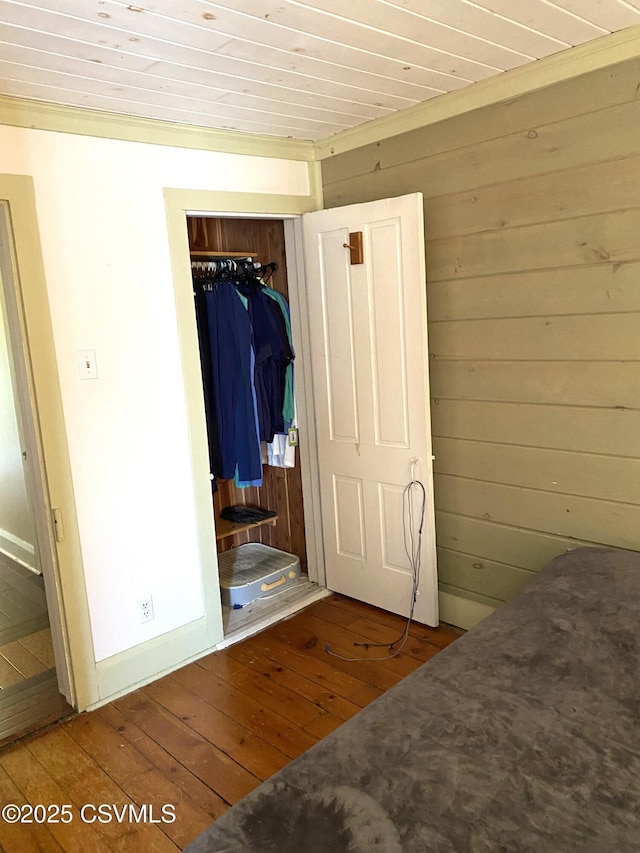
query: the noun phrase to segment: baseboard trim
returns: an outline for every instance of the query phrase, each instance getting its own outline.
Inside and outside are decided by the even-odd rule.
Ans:
[[[439,604],[440,620],[444,622],[466,630],[470,629],[494,612],[495,608],[486,604],[439,590]]]
[[[78,700],[78,711],[93,710],[103,705],[146,685],[215,650],[219,636],[212,636],[206,619],[202,618],[95,663],[95,684],[91,694],[86,697],[80,696]]]
[[[140,646],[99,662],[96,667],[98,697],[93,697],[77,710],[93,710],[132,692],[201,658],[253,634],[274,622],[288,617],[304,607],[331,594],[325,588],[317,588],[303,599],[292,603],[291,607],[278,611],[276,618],[272,617],[270,623],[249,626],[245,635],[236,634],[212,644],[206,643],[204,634],[205,620],[199,620]],[[158,661],[163,661],[162,665],[158,666]]]

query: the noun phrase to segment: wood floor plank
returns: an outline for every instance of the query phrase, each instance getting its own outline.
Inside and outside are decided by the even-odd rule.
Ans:
[[[33,615],[30,601],[22,596],[18,593],[16,598],[16,590],[10,588],[3,591],[0,600],[0,605],[3,613],[13,621],[21,621]]]
[[[212,822],[229,808],[229,804],[186,767],[174,758],[169,751],[157,743],[117,709],[112,703],[97,709],[94,713],[109,724],[134,748],[150,761],[158,771],[171,780],[179,787],[181,798],[187,798],[208,814]]]
[[[207,663],[208,671],[216,674],[228,684],[244,694],[254,699],[303,729],[323,711],[318,705],[271,678],[270,674],[262,672],[257,668],[245,669],[230,673],[226,664],[227,659],[223,652],[208,656]]]
[[[4,745],[12,740],[34,733],[73,714],[73,710],[60,693],[54,669],[49,670],[4,689],[0,694],[0,744]]]
[[[3,622],[0,626],[0,644],[7,643],[21,638],[38,631],[48,624],[48,615],[44,612],[15,620],[11,620],[7,623]]]
[[[199,735],[181,720],[168,712],[148,695],[139,690],[114,702],[116,707],[159,743],[165,744],[173,756],[188,768],[229,804],[235,802],[255,788],[260,780],[254,775],[231,759],[221,750]]]
[[[51,668],[55,667],[55,660],[52,642],[39,633],[34,633],[19,639],[18,642],[26,648],[30,653],[43,662],[47,668]]]
[[[18,670],[4,658],[0,656],[0,688],[3,689],[19,683],[24,680],[22,676]]]
[[[347,628],[356,620],[361,617],[361,613],[351,608],[341,607],[336,606],[334,600],[335,596],[320,601],[317,607],[314,607],[314,615],[327,621]]]
[[[29,749],[11,748],[0,757],[0,764],[24,796],[25,802],[35,805],[71,805],[73,818],[70,823],[47,823],[47,829],[65,851],[86,851],[86,853],[98,853],[105,850],[105,844],[93,825],[83,823],[79,817],[78,809],[85,801],[79,802],[70,796],[69,791],[55,779]],[[27,825],[22,825],[26,835]]]
[[[399,631],[403,629],[406,623],[406,619],[399,615],[377,609],[365,603],[336,594],[323,601],[334,607],[346,610],[351,614],[357,613],[373,622],[377,622]],[[409,635],[424,639],[440,648],[445,647],[464,634],[463,630],[441,622],[438,628],[433,628],[413,621],[410,626]]]
[[[221,654],[233,660],[245,670],[251,670],[257,672],[261,675],[285,686],[295,693],[314,703],[324,712],[333,713],[341,719],[346,720],[355,715],[360,709],[357,704],[346,699],[314,681],[283,665],[275,662],[263,655],[249,650],[242,643],[225,649]]]
[[[0,629],[6,626],[11,624],[13,620],[10,615],[4,612],[1,607],[1,597],[0,600]]]
[[[439,651],[439,646],[433,646],[409,633],[406,642],[397,644],[394,648],[372,646],[368,649],[363,646],[353,646],[353,642],[366,643],[389,643],[402,637],[406,628],[406,619],[392,626],[387,620],[377,621],[362,615],[362,611],[333,607],[330,600],[321,602],[324,607],[314,609],[313,618],[323,620],[313,625],[308,625],[326,633],[328,629],[321,622],[327,622],[341,629],[339,633],[334,633],[334,642],[331,646],[346,657],[381,658],[379,662],[383,667],[390,669],[397,675],[405,676],[413,672],[419,664],[423,663]],[[400,651],[396,656],[391,653],[396,650]],[[363,606],[372,609],[368,604]]]
[[[17,641],[14,641],[0,646],[0,656],[15,668],[24,679],[31,677],[45,671],[49,668],[41,660],[37,658],[22,644]]]
[[[243,726],[239,722],[220,711],[200,696],[180,685],[175,680],[167,678],[146,687],[144,691],[167,710],[181,719],[191,728],[211,742],[260,780],[267,779],[290,761],[289,757]]]
[[[396,684],[406,673],[399,673],[396,667],[389,668],[374,659],[385,656],[385,651],[376,649],[367,650],[353,645],[356,641],[367,639],[337,626],[309,615],[304,621],[295,618],[271,627],[269,631],[300,649],[304,648],[310,656],[323,659],[329,657],[326,650],[327,646],[336,654],[343,657],[331,657],[332,665],[345,671],[356,673],[359,678],[384,692]]]
[[[231,687],[211,672],[206,679],[202,677],[203,666],[190,665],[175,673],[176,680],[188,689],[205,699],[216,708],[237,721],[292,759],[315,743],[317,739],[305,732],[299,727],[254,699]]]
[[[352,666],[348,671],[336,667],[328,655],[318,657],[310,655],[307,648],[298,649],[285,639],[281,640],[267,630],[257,637],[249,638],[241,644],[243,649],[255,650],[276,663],[306,677],[360,707],[364,707],[384,692],[357,677]]]
[[[46,608],[46,598],[44,590],[44,583],[42,576],[34,574],[23,567],[16,564],[9,565],[4,560],[0,566],[0,574],[6,583],[5,589],[13,589],[20,592],[24,597],[29,599],[34,604],[41,608]]]
[[[414,623],[410,626],[410,650],[386,662],[362,661],[351,663],[328,655],[324,644],[349,657],[364,650],[352,644],[361,640],[387,642],[404,627],[404,619],[336,594],[234,646],[210,655],[95,711],[74,718],[49,731],[0,751],[0,796],[6,802],[68,802],[74,805],[76,819],[71,827],[0,825],[0,850],[55,853],[110,851],[162,853],[181,849],[212,821],[266,778],[335,729],[462,633],[446,625],[434,630]],[[135,823],[83,824],[77,818],[81,804],[103,802],[134,806],[176,804],[176,823],[165,826]],[[45,628],[37,634],[37,647],[41,652],[51,641]],[[16,685],[7,692],[24,689]]]
[[[157,771],[151,770],[127,782],[127,791],[135,802],[142,804],[153,804],[153,816],[161,820],[166,811],[167,819],[175,815],[175,820],[169,819],[156,825],[181,850],[210,825],[211,820],[206,812],[187,800],[179,798],[175,786]]]
[[[15,588],[12,588],[4,591],[2,598],[4,611],[9,612],[14,611],[18,619],[27,616],[32,615],[36,612],[43,612],[46,607],[46,603],[43,592],[33,589],[32,594],[27,594],[23,591]]]
[[[326,713],[319,716],[306,727],[306,731],[308,731],[318,738],[320,739],[326,736],[343,724],[343,720],[331,713]]]
[[[84,750],[138,806],[151,805],[155,816],[161,820],[163,806],[170,805],[175,811],[175,820],[156,824],[180,849],[210,824],[211,819],[207,812],[184,796],[180,788],[176,785],[135,749],[125,749],[125,741],[104,719],[97,715],[85,714],[64,725],[64,729]]]
[[[33,739],[28,748],[64,792],[67,798],[65,802],[72,802],[79,808],[88,803],[93,805],[110,804],[120,807],[131,805],[131,799],[111,778],[105,770],[94,762],[87,754],[67,733],[63,727],[58,727]],[[90,824],[102,838],[104,848],[122,851],[136,851],[143,850],[155,853],[175,853],[177,847],[155,824],[130,822],[121,823],[116,820],[104,823],[97,820]]]
[[[393,683],[410,674],[430,657],[438,651],[437,647],[421,650],[410,635],[406,643],[393,648],[381,644],[387,644],[401,638],[402,631],[394,629],[360,617],[352,621],[348,627],[327,622],[327,620],[312,615],[306,625],[323,637],[331,637],[330,648],[334,651],[339,652],[346,657],[356,657],[358,662],[371,660],[363,670],[371,670],[375,673],[385,672],[392,675]],[[382,685],[383,689],[388,689],[383,680]]]
[[[0,819],[0,849],[4,851],[20,851],[20,853],[58,853],[71,848],[61,846],[49,830],[46,825],[30,824],[12,824]],[[0,799],[4,805],[13,804],[20,806],[27,804],[24,794],[7,772],[0,762]]]
[[[123,749],[123,739],[116,731],[97,715],[84,713],[65,723],[61,728],[70,737],[89,755],[98,766],[102,768],[120,785],[152,768],[151,762],[134,749]]]
[[[360,618],[352,622],[348,630],[358,634],[363,637],[368,638],[377,643],[390,643],[396,641],[403,634],[394,628],[364,618]],[[402,647],[403,654],[413,657],[420,664],[425,662],[437,654],[440,648],[421,638],[408,633],[406,642]]]

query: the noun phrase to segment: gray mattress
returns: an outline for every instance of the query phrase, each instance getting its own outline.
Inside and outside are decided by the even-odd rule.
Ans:
[[[401,853],[499,853],[580,851],[584,853],[638,853],[640,849],[640,553],[582,547],[557,558],[518,596],[236,804],[187,848],[190,853]]]

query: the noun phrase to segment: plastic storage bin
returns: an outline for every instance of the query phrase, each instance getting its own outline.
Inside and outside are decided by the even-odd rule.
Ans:
[[[300,578],[300,560],[296,556],[259,543],[247,543],[218,555],[219,574],[222,602],[225,606],[242,607],[259,598],[263,598],[283,591],[286,587],[294,584]]]

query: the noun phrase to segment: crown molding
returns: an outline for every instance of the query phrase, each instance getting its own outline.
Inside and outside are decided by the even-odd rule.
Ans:
[[[321,160],[480,108],[499,103],[578,76],[640,56],[640,26],[634,26],[499,74],[456,91],[437,96],[424,102],[336,134],[315,144],[315,159]]]
[[[302,161],[312,163],[477,109],[506,101],[602,68],[640,57],[640,26],[634,26],[499,74],[456,91],[444,94],[384,117],[372,120],[316,142],[200,127],[55,104],[0,94],[0,124],[35,129],[227,153]]]
[[[58,105],[46,102],[0,95],[0,124],[18,127],[137,142],[202,150],[309,162],[314,159],[314,145],[311,141],[266,136],[256,134],[212,129],[68,106]]]

